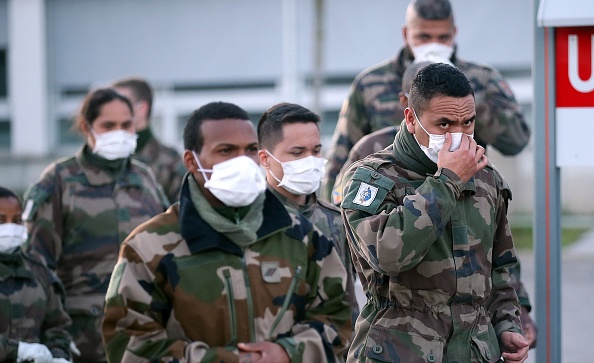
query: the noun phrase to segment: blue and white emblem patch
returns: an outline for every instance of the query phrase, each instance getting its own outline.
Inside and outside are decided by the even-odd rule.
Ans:
[[[363,206],[369,206],[374,200],[378,192],[378,188],[370,185],[364,182],[362,182],[359,187],[358,191],[354,199],[353,198],[353,203]]]

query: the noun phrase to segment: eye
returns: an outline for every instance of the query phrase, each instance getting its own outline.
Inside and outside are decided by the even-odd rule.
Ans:
[[[321,149],[316,149],[314,150],[313,150],[312,154],[315,155],[320,155],[321,153]]]
[[[16,218],[13,221],[13,223],[18,224],[22,224],[23,222],[22,218],[20,217]]]
[[[218,150],[219,153],[224,154],[226,155],[231,153],[232,151],[232,149],[230,148],[223,148]]]
[[[259,148],[255,146],[251,146],[246,149],[246,151],[247,153],[252,154],[257,154],[259,149],[257,149]]]
[[[466,126],[471,126],[474,122],[474,120],[468,120],[466,121],[465,121],[463,125]]]
[[[447,122],[443,122],[439,124],[439,127],[443,129],[447,129],[449,127],[449,123]]]
[[[290,154],[294,156],[300,156],[304,153],[301,151],[292,151]]]

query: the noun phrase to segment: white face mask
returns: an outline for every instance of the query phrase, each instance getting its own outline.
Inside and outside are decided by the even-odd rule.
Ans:
[[[429,137],[429,144],[427,147],[421,144],[417,141],[422,151],[427,155],[429,159],[436,163],[437,163],[439,151],[442,149],[446,138],[445,134],[431,134],[425,129],[417,116],[415,111],[413,109],[413,113],[415,118],[421,127],[427,134]],[[452,142],[449,151],[454,151],[459,149],[464,134],[473,138],[474,134],[465,134],[461,132],[455,133],[450,133]]]
[[[27,228],[23,225],[11,223],[5,223],[0,225],[0,253],[12,253],[18,248],[26,241],[27,237]]]
[[[453,66],[453,64],[450,60],[454,50],[452,46],[446,45],[439,43],[434,42],[432,43],[428,43],[417,46],[410,46],[412,50],[414,57],[414,63],[417,63],[426,61],[434,63],[445,63]]]
[[[276,179],[281,187],[293,194],[300,195],[309,195],[319,189],[324,173],[324,167],[328,160],[318,157],[310,156],[300,159],[287,162],[281,162],[268,151],[266,151],[272,158],[281,164],[284,174],[281,181],[274,175],[270,169],[268,170],[274,179]]]
[[[97,134],[91,127],[91,131],[95,138],[95,145],[92,152],[108,160],[114,160],[128,157],[136,150],[137,134],[122,130],[109,131],[99,134]]]
[[[192,152],[198,165],[198,170],[202,173],[205,180],[204,187],[208,189],[214,196],[226,205],[232,207],[240,207],[250,205],[266,188],[266,182],[262,173],[258,165],[250,158],[244,155],[230,159],[214,165],[212,169],[204,169],[201,164],[196,153]],[[207,178],[206,173],[212,173],[211,177]]]

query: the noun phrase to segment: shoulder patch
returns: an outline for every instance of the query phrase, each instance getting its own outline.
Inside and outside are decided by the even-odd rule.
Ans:
[[[344,198],[341,205],[344,208],[361,210],[372,214],[376,213],[388,193],[395,185],[396,182],[374,170],[364,167],[359,167],[355,172],[349,187],[345,194]]]
[[[38,183],[30,187],[28,191],[25,194],[25,206],[22,215],[23,220],[30,222],[39,206],[45,202],[50,198],[51,194],[45,187]]]

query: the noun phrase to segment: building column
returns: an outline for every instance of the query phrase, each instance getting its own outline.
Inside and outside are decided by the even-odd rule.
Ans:
[[[16,156],[46,156],[49,152],[51,138],[55,133],[50,128],[50,123],[48,112],[47,66],[45,28],[45,0],[8,0],[8,31],[9,35],[8,50],[8,94],[11,118],[11,155]]]

